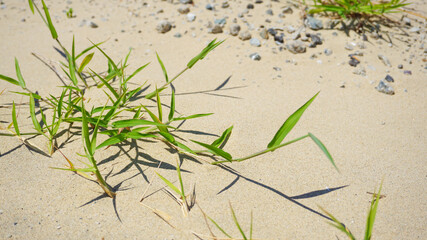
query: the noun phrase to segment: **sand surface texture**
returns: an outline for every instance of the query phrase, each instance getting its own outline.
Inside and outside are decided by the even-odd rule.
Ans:
[[[329,221],[319,206],[332,213],[358,237],[363,237],[367,213],[373,192],[384,178],[382,194],[373,233],[374,239],[426,239],[427,205],[426,175],[427,171],[427,124],[426,24],[424,18],[406,13],[412,26],[405,26],[399,14],[389,16],[399,27],[381,26],[382,39],[375,39],[367,32],[367,42],[352,30],[348,36],[339,27],[314,31],[307,27],[303,33],[320,34],[323,44],[298,55],[284,49],[293,34],[287,31],[289,25],[297,29],[303,25],[301,11],[293,2],[264,0],[260,5],[252,1],[228,1],[229,8],[222,8],[222,1],[195,0],[195,5],[166,1],[73,0],[69,1],[47,0],[47,4],[61,42],[70,50],[74,34],[77,53],[96,42],[107,41],[100,47],[118,63],[133,48],[128,63],[128,74],[147,62],[152,63],[130,81],[132,88],[147,82],[143,96],[164,83],[164,76],[156,58],[157,51],[171,77],[180,72],[192,58],[214,38],[227,40],[173,83],[176,93],[176,109],[180,114],[215,113],[207,117],[185,121],[176,133],[191,148],[202,149],[187,139],[210,143],[233,124],[233,133],[224,149],[236,157],[241,157],[264,149],[286,118],[320,90],[318,96],[286,139],[290,140],[311,132],[321,139],[332,155],[340,171],[336,170],[310,138],[244,162],[212,166],[210,157],[179,156],[167,145],[158,141],[137,141],[137,145],[124,144],[97,151],[95,155],[102,173],[117,192],[115,200],[105,196],[98,185],[70,172],[51,169],[66,166],[66,159],[57,151],[49,158],[29,149],[15,137],[0,137],[0,239],[200,239],[213,239],[200,209],[236,238],[242,238],[229,210],[231,204],[244,231],[249,235],[250,217],[253,212],[253,238],[262,239],[346,239],[345,235],[329,225]],[[0,74],[16,78],[14,58],[18,59],[27,87],[43,96],[60,96],[62,84],[54,72],[30,53],[37,54],[61,71],[59,61],[67,62],[55,49],[57,45],[39,16],[31,13],[26,0],[3,0],[0,11]],[[12,100],[15,104],[21,131],[33,132],[27,96],[15,94],[21,88],[0,80],[0,120],[3,134],[11,122]],[[182,162],[181,169],[186,193],[195,192],[197,204],[185,218],[178,204],[163,190],[166,184],[153,174],[155,170],[179,186],[175,168],[177,157]],[[66,133],[58,139],[62,152],[80,167],[84,152],[78,123],[69,140]],[[259,48],[228,33],[233,20],[241,26],[241,32],[248,30],[262,44]],[[88,108],[105,104],[105,94],[95,86],[86,91],[85,102]],[[375,88],[387,74],[393,77],[394,96],[379,92]],[[261,28],[277,28],[278,34],[284,33],[284,44],[276,44],[271,34],[268,40],[259,36]],[[99,72],[106,71],[107,62],[99,51],[91,50],[96,53],[89,67]],[[418,1],[405,8],[422,16],[427,16],[427,1]],[[216,19],[226,19],[222,34],[208,33],[209,23]],[[168,32],[159,34],[155,27],[162,20],[170,21],[174,27]],[[170,92],[170,87],[161,94],[165,116],[169,112]],[[155,111],[156,103],[139,97],[133,105],[143,104]],[[187,6],[197,18],[189,23],[187,14],[178,13],[178,9]],[[41,136],[29,140],[46,151],[46,140]],[[356,68],[349,65],[349,54],[357,54],[360,63]],[[226,237],[208,221],[213,234],[220,238]],[[387,66],[378,58],[379,54],[386,56],[391,65]],[[294,12],[279,15],[285,6],[290,6]],[[73,7],[75,18],[67,18],[65,12]],[[262,59],[256,62],[249,56],[257,52]],[[254,4],[254,8],[245,12],[248,3]],[[208,2],[214,6],[214,10],[205,9]],[[359,68],[365,76],[352,73]],[[328,18],[315,16],[325,24]],[[140,201],[148,186],[144,201]],[[328,48],[333,54],[324,54]]]

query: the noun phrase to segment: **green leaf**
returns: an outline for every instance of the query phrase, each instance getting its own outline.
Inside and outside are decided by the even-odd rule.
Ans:
[[[190,60],[186,67],[190,68],[193,67],[197,61],[202,60],[208,53],[221,44],[225,41],[225,40],[218,42],[217,43],[215,38],[214,40],[209,43],[197,56]]]
[[[162,87],[162,88],[157,89],[154,91],[150,93],[145,96],[146,99],[150,99],[154,97],[157,94],[161,92],[165,89],[166,89],[166,87]]]
[[[15,85],[20,86],[20,83],[16,80],[14,79],[0,74],[0,79],[4,80],[10,83]]]
[[[194,140],[190,140],[193,141],[195,143],[200,145],[206,148],[211,152],[216,155],[220,156],[227,160],[231,162],[232,160],[232,156],[228,153],[221,149],[211,145],[203,143]]]
[[[179,161],[177,159],[176,162],[177,165],[176,166],[177,174],[179,179],[181,190],[181,195],[183,198],[183,200],[186,204],[186,202],[185,198],[186,199],[185,195],[183,182],[181,174],[180,165]]]
[[[158,54],[157,55],[157,51],[156,53],[157,59],[161,67],[165,77],[166,83],[170,82],[169,81],[167,72],[165,67]]]
[[[142,119],[130,119],[126,120],[120,120],[112,123],[113,128],[123,128],[135,126],[142,125],[147,125],[158,126],[167,127],[167,125],[159,123],[146,120]]]
[[[98,46],[104,43],[106,41],[102,42],[101,42],[91,46],[82,51],[82,52],[75,57],[76,60],[87,52],[91,50],[97,46]]]
[[[81,103],[81,109],[84,111],[81,111],[82,117],[82,138],[85,145],[86,151],[89,154],[88,159],[90,155],[92,157],[95,149],[92,149],[92,145],[89,136],[88,122],[87,115],[84,105],[83,100]]]
[[[42,132],[41,127],[36,117],[35,112],[35,101],[32,95],[30,95],[30,101],[29,105],[31,118],[35,129],[40,133]]]
[[[156,173],[170,188],[182,197],[185,198],[185,197],[177,187],[175,186],[168,180],[158,173],[156,171]]]
[[[271,141],[268,145],[268,149],[269,148],[279,145],[290,131],[291,131],[296,124],[297,123],[304,112],[316,97],[319,93],[318,91],[309,101],[308,101],[288,118],[277,132]]]
[[[117,99],[119,99],[120,96],[119,95],[115,89],[102,77],[96,73],[96,72],[91,69],[90,69],[93,74],[97,76],[110,91],[116,98]]]
[[[69,72],[69,76],[71,80],[76,87],[78,87],[78,84],[75,72],[75,68],[74,61],[73,57],[69,54],[67,54],[68,62],[69,66],[68,64]]]
[[[80,73],[85,69],[83,68],[92,60],[94,53],[91,53],[87,55],[83,60],[78,70],[79,74]]]
[[[10,92],[18,94],[28,96],[32,95],[35,99],[39,99],[40,101],[41,97],[42,96],[37,95],[39,94],[24,92],[18,92],[12,91]]]
[[[228,140],[232,132],[233,126],[230,127],[224,131],[220,137],[211,144],[211,146],[220,147],[221,145],[225,145],[225,144]]]
[[[331,155],[322,142],[316,137],[313,134],[309,133],[308,134],[310,137],[317,145],[323,152],[327,157],[333,165],[338,172],[339,172],[339,170],[336,165]]]
[[[325,210],[323,208],[319,207],[331,220],[332,218],[333,223],[328,223],[346,234],[351,240],[355,240],[355,238],[349,229],[337,219],[331,214]]]
[[[234,238],[224,231],[223,228],[220,227],[213,219],[208,216],[206,216],[221,232],[229,238],[231,239],[235,239]]]
[[[162,124],[162,123],[158,117],[147,108],[145,106],[141,106],[146,110],[144,111],[148,112],[150,116],[153,120],[154,121],[160,124]],[[162,132],[168,132],[167,127],[164,127],[160,125],[158,125],[158,129]],[[165,126],[167,126],[166,124]]]
[[[26,85],[21,73],[21,72],[18,61],[15,57],[15,64],[17,79],[18,77],[19,85],[22,87],[20,88],[26,89]]]
[[[28,0],[28,3],[31,10],[34,15],[34,8],[32,0]]]
[[[372,233],[376,215],[377,210],[380,198],[383,181],[382,180],[380,187],[378,191],[378,193],[374,194],[372,199],[370,208],[367,219],[365,234],[365,238],[366,240],[370,240],[371,238]]]
[[[42,0],[42,3],[43,7],[46,17],[48,24],[48,26],[49,28],[53,39],[57,39],[58,37],[57,33],[52,23],[48,9],[44,1],[45,0]]]
[[[17,119],[15,107],[15,103],[13,101],[12,110],[12,120],[15,131],[17,136],[20,136],[20,133],[17,121]]]
[[[127,82],[132,78],[138,73],[142,70],[151,63],[148,63],[144,65],[135,70],[131,75],[126,78],[125,82]]]
[[[163,131],[159,132],[159,134],[160,134],[169,142],[175,145],[176,141],[174,137],[170,133],[166,132],[161,132]]]
[[[208,116],[214,114],[212,113],[207,113],[205,114],[196,114],[185,117],[173,118],[172,121],[177,121],[191,119],[202,117]]]
[[[175,111],[175,92],[172,88],[172,94],[171,98],[170,111],[168,117],[168,121],[171,121],[173,118]]]
[[[100,44],[97,45],[93,43],[93,42],[89,40],[94,46],[95,47],[108,59],[109,64],[113,67],[115,72],[118,73],[116,72],[120,72],[117,66],[114,62],[102,49],[97,46]]]

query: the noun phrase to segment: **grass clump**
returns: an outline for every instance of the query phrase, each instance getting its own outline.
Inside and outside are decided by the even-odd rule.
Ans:
[[[239,158],[235,158],[223,149],[231,135],[233,127],[226,129],[219,138],[209,144],[194,140],[188,140],[175,136],[180,130],[172,125],[177,122],[208,116],[213,113],[201,113],[185,116],[175,116],[176,111],[175,90],[171,88],[170,110],[167,119],[164,115],[160,94],[167,89],[177,78],[190,69],[199,61],[205,58],[210,52],[224,42],[214,39],[198,54],[188,62],[182,71],[170,78],[159,54],[157,60],[163,71],[165,83],[142,97],[145,83],[134,88],[130,88],[130,81],[136,77],[149,64],[144,64],[128,75],[127,70],[131,50],[122,61],[116,62],[103,50],[99,47],[102,43],[94,43],[79,53],[76,52],[75,42],[73,37],[71,49],[67,49],[61,42],[55,28],[52,23],[48,8],[43,0],[41,2],[43,11],[31,0],[28,3],[33,14],[37,11],[50,31],[52,37],[57,43],[64,54],[66,61],[61,62],[61,68],[66,77],[59,79],[63,82],[61,96],[48,95],[43,97],[27,88],[17,60],[15,62],[17,79],[6,76],[0,75],[1,79],[19,87],[24,91],[16,93],[29,97],[29,112],[35,133],[24,133],[30,135],[40,135],[46,137],[48,144],[48,150],[46,155],[51,155],[61,146],[67,143],[67,140],[59,145],[57,140],[60,133],[73,131],[72,125],[77,125],[81,132],[73,133],[82,135],[81,145],[84,151],[81,155],[89,161],[84,163],[85,167],[77,168],[70,159],[64,156],[68,164],[68,168],[56,168],[64,170],[72,171],[97,182],[106,194],[111,197],[115,196],[115,190],[108,185],[100,171],[95,155],[97,150],[121,143],[126,143],[130,140],[152,139],[161,141],[176,149],[180,153],[201,157],[212,153],[215,159],[211,164],[218,164],[244,161],[278,149],[306,138],[312,139],[333,165],[338,170],[331,155],[321,141],[311,133],[289,141],[283,141],[297,123],[305,111],[319,94],[317,93],[287,119],[280,128],[264,150]],[[105,105],[86,108],[88,101],[84,96],[89,89],[98,89],[103,92]],[[107,61],[107,70],[103,72],[96,72],[89,67],[95,53],[91,50],[100,52],[102,57]],[[184,206],[188,209],[178,162],[177,171],[182,189],[177,188],[168,180],[159,174],[160,178],[174,191],[180,196]],[[0,135],[22,137],[23,133],[19,130],[15,107],[13,103],[12,114],[12,123],[8,129],[10,133]],[[157,112],[150,111],[143,101],[156,102]],[[108,135],[107,139],[100,143],[96,143],[99,134]],[[188,142],[204,148],[201,150],[196,150],[189,147]],[[51,115],[51,120],[47,121],[47,115]],[[23,142],[28,145],[33,146],[27,141]],[[13,124],[15,131],[10,130]],[[37,105],[40,111],[35,111]]]
[[[330,0],[326,1],[322,0],[313,0],[314,4],[309,12],[310,14],[317,13],[331,13],[345,19],[349,18],[354,19],[359,18],[368,19],[373,16],[377,16],[382,15],[388,13],[392,13],[399,12],[398,9],[407,5],[406,0],[394,0],[388,1],[374,2],[370,0]]]

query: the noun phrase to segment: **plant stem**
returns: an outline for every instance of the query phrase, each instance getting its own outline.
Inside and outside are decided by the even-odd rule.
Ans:
[[[301,140],[307,137],[309,137],[309,135],[308,134],[290,141],[276,146],[274,147],[268,148],[262,151],[252,154],[248,156],[236,159],[233,159],[230,161],[235,162],[240,162],[266,153],[271,152],[277,149],[285,146],[296,142]],[[224,161],[220,161],[212,162],[214,165],[227,162],[231,162],[227,160],[222,160]]]
[[[93,156],[90,156],[89,160],[92,162],[93,166],[95,169],[94,173],[95,173],[97,180],[100,186],[109,197],[114,198],[116,194],[109,186],[105,181],[100,172],[97,166],[96,161]]]

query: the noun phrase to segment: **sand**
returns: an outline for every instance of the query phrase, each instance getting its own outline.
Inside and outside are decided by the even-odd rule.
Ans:
[[[15,137],[0,137],[0,239],[199,239],[192,233],[198,233],[202,240],[211,235],[200,208],[234,237],[240,238],[229,208],[231,204],[244,231],[249,234],[250,217],[253,213],[253,237],[259,239],[346,239],[345,235],[332,227],[320,207],[332,213],[359,238],[364,234],[366,216],[374,190],[384,181],[376,220],[373,235],[375,239],[426,239],[427,196],[426,192],[427,118],[425,55],[420,47],[420,36],[426,31],[403,36],[398,28],[382,28],[392,36],[393,45],[368,38],[365,49],[345,50],[345,44],[362,42],[360,36],[351,31],[348,36],[341,30],[320,30],[325,43],[302,54],[293,54],[285,50],[281,51],[272,39],[262,41],[263,46],[258,48],[227,34],[208,34],[205,24],[213,19],[228,16],[226,28],[246,5],[247,1],[229,1],[231,8],[221,9],[221,1],[216,2],[217,12],[205,10],[206,1],[198,1],[189,9],[198,17],[191,24],[176,10],[182,5],[159,1],[146,1],[147,6],[138,1],[95,1],[73,0],[71,4],[59,0],[47,2],[61,41],[69,50],[74,34],[78,52],[91,45],[88,39],[94,42],[109,40],[101,46],[115,61],[123,59],[132,47],[132,53],[129,59],[129,72],[146,63],[152,63],[132,80],[135,87],[148,80],[151,89],[164,83],[162,71],[156,60],[156,52],[161,56],[170,76],[174,76],[213,38],[227,40],[176,81],[176,110],[183,114],[216,113],[208,117],[186,121],[179,136],[204,142],[211,142],[227,128],[233,125],[234,129],[225,149],[237,158],[264,149],[286,118],[319,91],[321,92],[286,139],[290,140],[310,132],[320,138],[331,153],[341,173],[338,173],[314,143],[308,139],[244,162],[213,166],[207,163],[210,159],[181,155],[184,184],[187,194],[194,188],[198,205],[192,208],[188,217],[184,217],[178,204],[161,189],[166,185],[152,174],[160,162],[164,162],[158,172],[177,184],[177,177],[174,168],[178,155],[170,152],[170,147],[160,142],[138,142],[138,148],[127,145],[97,151],[96,156],[107,182],[117,190],[117,197],[112,199],[104,195],[98,185],[67,171],[54,170],[49,167],[65,167],[66,161],[58,151],[49,158],[30,150]],[[61,83],[53,72],[30,53],[35,53],[55,63],[64,60],[54,48],[56,44],[39,16],[31,14],[26,1],[4,1],[6,7],[0,10],[0,74],[15,77],[14,57],[18,58],[28,89],[36,90],[43,96],[60,94]],[[301,26],[300,11],[296,9],[279,23],[277,14],[285,2],[263,1],[245,18],[254,25],[253,36],[259,37],[256,28],[288,25]],[[0,119],[3,129],[11,123],[11,102],[17,103],[18,120],[24,130],[31,131],[27,97],[11,93],[19,88],[1,80],[0,85]],[[68,158],[77,163],[84,151],[78,133],[60,149]],[[360,65],[366,68],[366,76],[354,75],[347,55],[356,51],[364,52]],[[394,79],[395,96],[381,93],[374,88],[389,73]],[[172,21],[176,27],[164,34],[157,33],[155,24],[164,19]],[[104,72],[107,63],[97,50],[91,68]],[[106,103],[98,97],[103,94],[93,88],[88,93],[87,105]],[[418,1],[407,8],[427,16],[426,1]],[[393,66],[387,67],[378,58],[378,53],[387,56]],[[72,6],[76,17],[67,20],[64,10]],[[29,140],[46,149],[44,139],[39,137]],[[414,26],[420,26],[423,19],[409,14]],[[216,237],[226,237],[212,224],[208,223]],[[261,61],[253,61],[248,56],[255,51],[261,55]],[[80,26],[83,20],[95,22],[99,27]],[[154,107],[154,102],[140,99],[136,103]],[[266,16],[267,4],[272,4],[274,16]],[[162,97],[164,104],[169,105],[169,88]],[[329,57],[322,53],[325,47],[334,51]],[[400,21],[400,13],[390,18]],[[410,70],[412,75],[405,75],[402,70]],[[141,205],[140,200],[147,188],[146,195]],[[248,28],[239,20],[243,31]],[[179,38],[173,36],[177,32],[183,35]],[[414,54],[411,65],[408,57]],[[398,64],[403,64],[403,69],[397,69]],[[273,23],[265,23],[267,17]],[[190,142],[189,146],[200,149]]]

